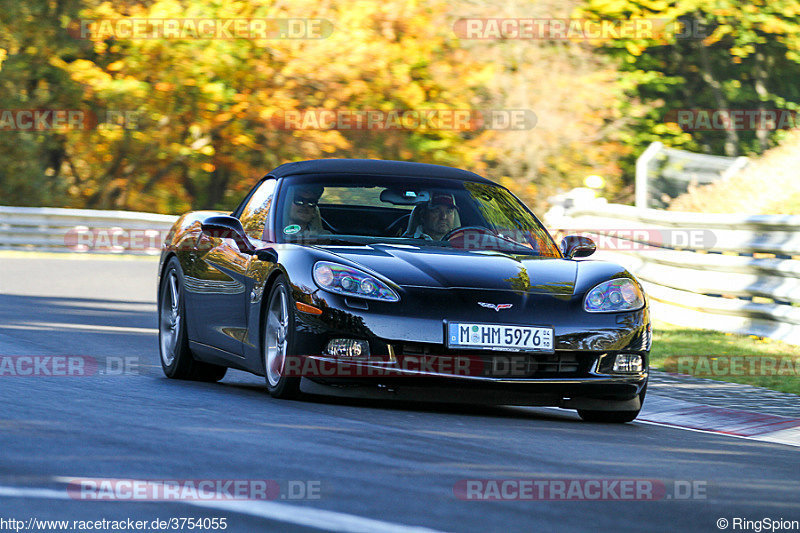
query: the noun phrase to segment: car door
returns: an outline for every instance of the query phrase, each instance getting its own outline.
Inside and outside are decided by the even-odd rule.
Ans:
[[[238,356],[243,357],[243,345],[247,332],[247,307],[249,303],[249,288],[252,284],[247,278],[248,267],[253,259],[252,255],[241,252],[233,239],[220,239],[203,234],[197,247],[203,251],[198,267],[193,272],[197,279],[186,279],[187,290],[194,293],[195,309],[203,315],[203,321],[198,321],[195,337],[198,342],[217,348]],[[271,210],[276,180],[270,178],[261,182],[249,197],[239,216],[246,233],[256,247],[263,236],[263,232]]]

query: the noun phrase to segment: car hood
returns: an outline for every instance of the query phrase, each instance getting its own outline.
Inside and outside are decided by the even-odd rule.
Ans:
[[[524,255],[513,255],[496,251],[471,251],[446,248],[401,246],[384,244],[375,244],[366,246],[323,246],[326,251],[346,260],[356,263],[381,275],[399,285],[411,287],[452,288],[468,288],[525,292],[536,294],[570,295],[574,293],[577,271],[577,261],[561,259],[547,259]]]

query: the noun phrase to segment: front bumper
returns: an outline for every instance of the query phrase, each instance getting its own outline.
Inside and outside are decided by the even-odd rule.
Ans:
[[[349,397],[419,401],[438,401],[452,403],[553,406],[575,409],[638,410],[644,397],[648,376],[647,372],[632,374],[602,374],[598,371],[607,354],[586,354],[585,360],[590,363],[588,372],[579,370],[582,365],[560,372],[555,368],[537,372],[528,372],[529,376],[511,375],[491,375],[493,368],[482,368],[482,364],[465,364],[451,363],[444,366],[465,370],[467,372],[437,371],[437,359],[457,360],[461,356],[435,356],[426,363],[415,357],[391,361],[350,361],[324,356],[306,356],[298,363],[292,365],[292,375],[302,376],[301,390],[308,393]],[[476,358],[467,358],[474,363]],[[482,359],[489,360],[491,355]]]
[[[456,377],[397,378],[392,380],[361,379],[355,380],[306,378],[301,381],[301,390],[306,393],[343,397],[411,401],[498,405],[548,406],[576,409],[616,411],[636,411],[641,408],[647,383],[647,373],[634,376],[607,378],[606,377],[550,380],[537,380],[486,378],[465,379]]]
[[[499,315],[495,311],[476,308],[475,301],[495,301],[497,293],[478,291],[442,291],[436,294],[424,290],[400,303],[370,302],[361,309],[340,296],[318,291],[310,294],[303,288],[295,287],[294,299],[323,310],[322,315],[312,315],[297,311],[295,315],[296,333],[295,354],[312,354],[297,357],[319,364],[335,365],[342,361],[325,356],[327,342],[334,337],[368,340],[373,359],[360,362],[362,373],[302,374],[301,391],[349,397],[484,404],[555,406],[575,409],[638,410],[644,397],[648,376],[647,369],[651,338],[649,307],[633,312],[594,314],[584,313],[580,297],[563,298],[545,295],[528,295],[516,302],[514,309]],[[445,326],[447,321],[506,321],[512,324],[528,323],[553,326],[555,353],[545,354],[484,350],[451,350],[445,344]],[[464,356],[477,363],[480,371],[456,372],[405,363],[416,358],[418,363],[427,358],[451,358]],[[614,373],[611,368],[617,353],[640,354],[643,358],[645,372],[633,374]],[[521,372],[506,374],[496,372],[495,361],[510,357],[528,358],[535,360]],[[378,370],[371,374],[363,372],[364,368]],[[387,365],[395,371],[386,373]]]

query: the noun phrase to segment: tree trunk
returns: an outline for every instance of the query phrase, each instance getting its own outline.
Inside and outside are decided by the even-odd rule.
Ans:
[[[755,55],[754,76],[754,87],[759,99],[758,106],[759,114],[759,118],[764,117],[765,108],[765,104],[769,99],[769,94],[766,86],[767,78],[767,73],[765,65],[765,55],[757,46],[757,51]],[[757,127],[755,132],[759,143],[760,152],[763,153],[768,147],[768,141],[769,131],[765,128]]]
[[[707,48],[702,41],[697,40],[701,66],[701,76],[704,82],[710,87],[718,109],[722,111],[728,111],[729,107],[728,102],[723,93],[721,84],[714,74],[709,53]],[[738,156],[739,136],[735,129],[729,128],[725,130],[726,139],[725,144],[725,154],[728,156]]]

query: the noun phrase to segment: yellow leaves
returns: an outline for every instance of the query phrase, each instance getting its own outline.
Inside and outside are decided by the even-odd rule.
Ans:
[[[751,54],[755,52],[755,48],[752,44],[739,47],[732,47],[730,50],[731,55],[735,58],[741,58],[747,57]],[[740,59],[739,62],[742,60]]]
[[[418,106],[424,104],[426,99],[425,91],[416,83],[411,83],[399,89],[397,97],[411,107]]]
[[[639,56],[644,51],[645,47],[638,44],[632,41],[627,41],[625,46],[627,50],[631,55],[635,56]]]
[[[242,134],[238,134],[231,139],[231,143],[234,145],[245,146],[243,147],[253,148],[256,146],[252,139],[246,135]]]
[[[627,0],[593,0],[589,3],[592,10],[601,12],[610,15],[619,14],[624,12],[632,6]]]
[[[69,64],[62,62],[58,65],[70,74],[71,78],[90,87],[97,91],[101,91],[109,87],[113,79],[111,75],[91,61],[83,59],[78,59]]]
[[[788,24],[784,21],[776,17],[767,18],[761,25],[760,28],[764,33],[781,34],[789,33],[792,31]]]
[[[702,41],[704,46],[710,46],[718,42],[727,35],[733,31],[731,27],[723,24],[716,28],[714,32]]]
[[[213,83],[207,83],[201,86],[201,90],[215,102],[219,102],[223,100],[225,96],[226,87],[224,83],[220,82],[215,82]]]
[[[335,153],[337,150],[337,146],[330,144],[325,144],[321,146],[321,150],[326,153],[331,154]]]
[[[585,176],[583,161],[569,168],[563,163],[585,148],[577,144],[565,156],[564,147],[569,139],[594,138],[605,123],[614,100],[608,88],[618,81],[612,76],[585,84],[575,71],[592,63],[585,54],[575,61],[554,54],[537,42],[495,43],[457,42],[452,27],[456,8],[441,0],[332,1],[294,0],[287,2],[228,0],[222,3],[193,0],[156,0],[131,4],[110,1],[84,8],[81,19],[176,18],[320,17],[331,21],[336,28],[327,39],[267,41],[181,39],[120,39],[85,44],[96,52],[68,64],[56,58],[57,65],[87,89],[86,100],[109,108],[136,109],[142,116],[137,130],[86,131],[72,146],[81,176],[103,176],[118,153],[130,153],[127,192],[131,209],[145,205],[171,212],[192,201],[182,184],[198,180],[200,190],[211,172],[235,174],[229,189],[240,188],[244,176],[253,176],[286,159],[365,156],[435,161],[481,169],[490,162],[523,161],[516,166],[532,169],[530,176],[514,176],[507,165],[497,172],[519,193],[529,199],[549,193],[546,187],[530,184],[540,170],[556,174],[543,159],[559,152],[561,167]],[[269,120],[275,112],[319,108],[339,110],[488,109],[504,107],[542,109],[541,121],[534,131],[434,132],[421,136],[412,131],[312,130],[280,130]],[[582,158],[601,170],[615,156],[596,151]],[[138,188],[161,169],[167,170],[162,180],[146,192]],[[521,147],[526,159],[509,153],[508,146]],[[506,81],[513,91],[513,102],[506,103]],[[110,183],[98,179],[95,189],[100,191]],[[180,171],[167,166],[180,159]],[[8,53],[0,49],[0,64]],[[609,1],[622,7],[626,1]]]
[[[7,50],[0,48],[0,72],[2,69],[2,65],[5,60],[7,56]]]
[[[183,6],[177,0],[158,0],[152,4],[149,10],[149,16],[155,18],[164,18],[185,16],[185,12]]]
[[[667,122],[663,124],[656,124],[654,127],[654,133],[659,134],[668,134],[677,135],[682,133],[682,129],[677,123],[673,122]]]
[[[642,2],[649,10],[657,12],[661,12],[665,10],[670,7],[670,3],[663,0],[654,0],[656,1]]]

